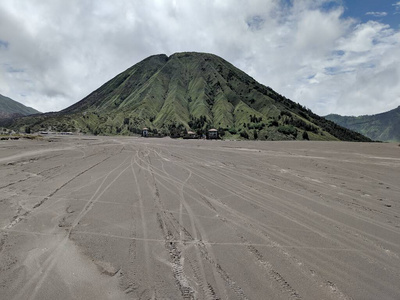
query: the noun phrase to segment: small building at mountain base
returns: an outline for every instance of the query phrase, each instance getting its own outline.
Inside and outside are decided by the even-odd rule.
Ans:
[[[192,131],[188,131],[183,138],[186,139],[193,139],[197,138],[196,133]]]
[[[215,128],[208,130],[208,139],[218,139],[218,133],[217,129],[213,129]]]

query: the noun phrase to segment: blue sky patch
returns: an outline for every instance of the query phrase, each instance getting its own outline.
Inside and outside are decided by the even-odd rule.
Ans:
[[[400,29],[400,1],[398,0],[345,0],[343,3],[345,9],[343,17],[349,17],[356,18],[360,22],[377,21],[386,24],[390,25],[393,29]]]
[[[18,68],[14,68],[14,67],[7,63],[6,63],[2,64],[2,65],[8,74],[9,73],[22,73],[26,71],[23,69]]]
[[[325,11],[330,11],[335,9],[339,7],[341,3],[340,1],[328,1],[330,2],[326,2],[322,4],[322,10]]]
[[[325,70],[326,74],[331,75],[337,74],[339,72],[340,68],[338,67],[326,67]]]
[[[341,50],[334,50],[333,52],[332,50],[332,55],[337,56],[343,56],[345,53],[345,51]]]
[[[324,11],[331,11],[343,5],[344,9],[343,18],[351,18],[356,19],[360,23],[365,23],[369,21],[377,21],[389,25],[395,29],[400,29],[400,0],[333,0],[331,1],[322,2],[319,7]],[[283,5],[289,8],[293,7],[293,0],[282,0]]]
[[[6,41],[4,41],[0,39],[0,49],[3,48],[8,49],[9,43]]]
[[[256,15],[257,16],[253,16],[246,21],[246,22],[248,26],[251,30],[260,30],[262,27],[265,21],[265,19],[260,16]]]
[[[25,71],[22,69],[14,68],[10,66],[7,68],[7,72],[10,73],[22,73]]]

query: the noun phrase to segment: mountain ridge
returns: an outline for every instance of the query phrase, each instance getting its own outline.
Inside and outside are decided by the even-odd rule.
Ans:
[[[400,142],[400,105],[398,107],[386,112],[381,113],[372,115],[352,116],[343,116],[336,114],[330,114],[324,117],[342,126],[360,133],[368,137],[373,140],[385,141],[390,142],[388,141]]]
[[[41,113],[33,108],[29,107],[28,107],[19,102],[16,101],[8,97],[4,96],[0,94],[0,119],[10,118],[14,118],[20,116],[36,114]]]
[[[352,132],[327,120],[259,83],[253,78],[222,58],[213,54],[192,52],[182,52],[168,56],[164,54],[152,55],[122,72],[76,103],[58,113],[44,114],[32,120],[26,117],[15,123],[11,126],[31,126],[35,130],[52,127],[59,131],[77,131],[96,134],[122,134],[126,135],[140,133],[142,127],[147,127],[156,135],[178,135],[185,131],[192,130],[200,134],[213,127],[218,129],[220,134],[235,138],[277,140],[288,140],[308,138],[314,140],[330,140],[371,141],[358,133]]]

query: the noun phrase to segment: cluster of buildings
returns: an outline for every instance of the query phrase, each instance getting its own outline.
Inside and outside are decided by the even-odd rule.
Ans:
[[[188,131],[183,138],[188,139],[196,139],[201,138],[214,139],[218,139],[218,130],[213,128],[211,129],[209,129],[208,132],[207,136],[201,136],[203,137],[198,136],[195,132],[191,131]],[[145,137],[149,137],[149,129],[145,127],[142,130],[142,136]]]

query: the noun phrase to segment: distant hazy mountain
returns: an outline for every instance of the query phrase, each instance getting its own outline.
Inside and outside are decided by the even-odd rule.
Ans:
[[[385,141],[400,141],[400,106],[396,108],[387,112],[382,113],[374,115],[366,115],[357,117],[351,116],[342,116],[335,114],[331,114],[325,117],[325,118],[334,122],[342,126],[347,128],[358,132],[374,140]]]
[[[312,140],[334,140],[369,141],[369,139],[357,133],[344,128],[315,114],[301,105],[286,98],[258,82],[220,57],[211,54],[187,52],[174,54],[169,57],[163,54],[149,57],[116,76],[86,97],[72,106],[57,113],[51,113],[33,117],[21,118],[9,125],[18,128],[29,125],[33,131],[50,128],[59,131],[77,131],[96,134],[120,134],[127,135],[141,132],[142,127],[147,127],[154,134],[177,134],[190,130],[201,134],[213,127],[222,135],[235,138],[277,140],[288,140],[308,138]]]
[[[18,102],[11,99],[0,94],[0,118],[2,119],[7,118],[11,118],[20,116],[24,116],[34,114],[40,113],[40,112],[30,107],[28,107]]]

